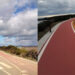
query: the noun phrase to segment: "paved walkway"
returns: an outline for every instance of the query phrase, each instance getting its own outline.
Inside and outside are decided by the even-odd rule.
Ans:
[[[30,60],[24,59],[20,57],[18,57],[14,55],[9,54],[2,51],[0,51],[0,75],[37,75],[37,62],[32,61]]]
[[[39,75],[75,75],[75,33],[72,28],[72,25],[71,24],[74,19],[69,19],[71,20],[68,20],[65,22],[61,24],[60,25],[59,27],[51,38],[52,39],[48,38],[50,39],[46,42],[49,43],[45,45],[47,46],[43,47],[44,51],[39,61],[39,72],[38,70]]]
[[[48,32],[39,40],[38,45],[38,50],[40,50],[41,49],[43,45],[52,33],[59,27],[61,23],[60,23],[56,25],[50,30],[53,32],[48,31],[50,32]]]

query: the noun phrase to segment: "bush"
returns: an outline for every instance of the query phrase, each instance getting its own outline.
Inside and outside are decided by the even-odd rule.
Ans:
[[[37,60],[37,53],[38,55],[37,50],[28,50],[21,48],[21,49],[15,46],[10,45],[8,46],[4,46],[0,47],[0,49],[12,54],[13,54],[26,58],[24,57],[28,58],[27,57]]]
[[[38,54],[39,53],[35,50],[30,50],[32,51],[28,51],[26,55],[28,57],[32,57],[32,58],[37,60]]]

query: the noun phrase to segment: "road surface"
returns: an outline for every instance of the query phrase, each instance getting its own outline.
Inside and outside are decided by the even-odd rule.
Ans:
[[[2,51],[0,51],[0,75],[37,75],[37,63],[30,60],[25,59],[12,55],[9,54]]]
[[[52,36],[50,37],[44,46],[42,50],[43,50],[43,54],[41,53],[42,54],[39,60],[38,75],[75,75],[75,32],[72,26],[72,22],[75,18],[71,19],[70,19],[62,23]]]
[[[55,30],[59,27],[62,22],[55,25],[55,26],[51,28],[51,33],[50,31],[48,32],[39,40],[38,45],[38,50],[40,51],[42,49],[43,45],[49,37],[49,35],[50,37],[52,33],[56,31]]]

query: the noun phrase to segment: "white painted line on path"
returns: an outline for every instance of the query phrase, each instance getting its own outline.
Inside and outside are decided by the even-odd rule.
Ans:
[[[1,65],[9,69],[13,68],[7,64],[6,64],[2,62],[0,62],[0,66]]]

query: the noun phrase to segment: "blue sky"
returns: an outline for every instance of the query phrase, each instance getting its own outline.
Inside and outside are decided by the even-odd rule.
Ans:
[[[14,13],[16,14],[17,13],[24,11],[28,9],[32,9],[32,10],[37,8],[37,1],[36,0],[30,3],[27,3],[20,7],[19,7],[16,5],[15,7],[16,9]]]
[[[61,14],[74,13],[75,13],[75,0],[38,0],[38,6],[39,12],[39,16],[52,15]]]
[[[37,1],[35,0],[3,0],[1,1],[0,2],[0,44],[1,46],[3,45],[7,45],[5,46],[9,45],[24,46],[36,46],[37,44]]]

